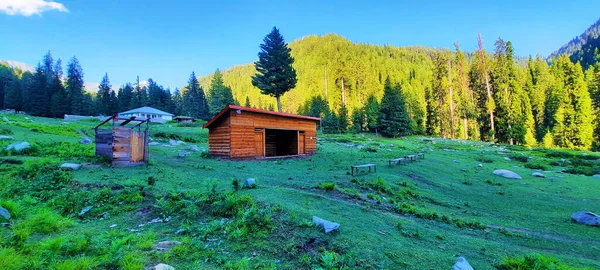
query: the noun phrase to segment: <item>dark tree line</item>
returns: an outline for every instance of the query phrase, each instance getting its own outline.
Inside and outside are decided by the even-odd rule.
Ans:
[[[116,90],[111,84],[108,74],[104,75],[96,92],[89,92],[85,90],[84,72],[77,58],[73,57],[67,65],[67,72],[63,75],[62,62],[59,58],[55,61],[49,51],[37,66],[34,72],[22,71],[17,68],[12,68],[0,62],[0,108],[13,109],[19,111],[23,111],[35,116],[62,118],[65,114],[86,115],[110,115],[144,106],[148,106],[178,115],[192,116],[199,119],[208,120],[227,105],[235,103],[231,90],[223,82],[221,73],[217,70],[214,74],[207,96],[204,90],[200,85],[194,73],[189,78],[188,85],[181,90],[177,89],[172,93],[169,88],[165,88],[152,79],[148,79],[146,83],[141,83],[138,77],[134,83],[125,83]]]

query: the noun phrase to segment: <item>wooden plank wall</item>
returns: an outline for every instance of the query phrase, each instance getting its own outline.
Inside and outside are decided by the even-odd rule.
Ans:
[[[131,155],[130,160],[132,162],[141,162],[145,160],[145,150],[146,146],[145,137],[145,131],[131,130],[131,134],[130,136],[131,140],[130,145],[131,152],[130,150]]]
[[[224,117],[213,125],[209,130],[209,151],[212,156],[223,157],[230,157],[231,149],[231,137],[229,124],[230,122],[229,117]],[[254,134],[252,132],[252,137]]]
[[[127,127],[113,127],[113,143],[112,148],[113,152],[112,154],[113,160],[113,164],[121,166],[129,165],[130,161],[131,153],[130,145],[131,141],[131,129]]]
[[[254,157],[256,154],[254,139],[254,128],[300,130],[305,131],[305,153],[313,155],[316,151],[316,121],[312,120],[300,119],[243,111],[239,115],[235,110],[230,110],[229,114],[230,138],[229,138],[231,145],[229,156],[233,158]],[[209,134],[209,145],[210,143],[210,132]]]
[[[105,132],[97,131],[95,135],[95,148],[96,146],[95,152],[96,156],[103,156],[108,158],[112,161],[112,132]]]

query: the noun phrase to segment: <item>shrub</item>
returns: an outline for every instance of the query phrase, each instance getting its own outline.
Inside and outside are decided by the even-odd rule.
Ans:
[[[13,133],[13,131],[7,128],[1,127],[0,130],[0,135],[12,135]]]
[[[524,165],[525,168],[534,169],[536,169],[547,170],[547,166],[541,163],[537,162],[529,162]]]
[[[377,148],[371,146],[367,146],[363,148],[360,150],[363,152],[377,152]]]
[[[154,176],[150,176],[147,178],[147,182],[148,186],[154,186],[156,182],[156,178]]]
[[[232,184],[234,191],[238,191],[240,188],[240,181],[237,179],[236,178],[232,178]]]
[[[493,163],[493,159],[492,159],[489,157],[483,155],[479,155],[476,159],[478,161],[486,163]]]
[[[570,159],[575,157],[575,155],[565,151],[558,151],[554,150],[552,151],[548,151],[546,154],[547,157],[562,158],[566,159]]]
[[[546,269],[565,270],[569,270],[586,269],[584,268],[578,268],[566,265],[555,258],[541,255],[539,254],[534,254],[530,255],[526,255],[521,257],[510,257],[504,258],[500,264],[496,265],[497,269],[508,270],[533,269]]]
[[[511,159],[516,160],[522,162],[528,162],[529,158],[527,156],[521,155],[514,155],[510,156]]]
[[[317,188],[325,190],[327,192],[333,191],[335,188],[335,184],[334,182],[330,182],[324,183],[319,182],[317,185]]]
[[[385,183],[385,179],[378,177],[378,178],[370,182],[368,182],[368,186],[373,189],[382,193],[392,193],[392,187]]]
[[[32,232],[45,233],[58,232],[63,230],[73,225],[73,221],[67,218],[65,218],[55,213],[47,208],[41,208],[36,211],[34,215],[29,217],[23,221],[17,224],[17,228],[30,228]]]

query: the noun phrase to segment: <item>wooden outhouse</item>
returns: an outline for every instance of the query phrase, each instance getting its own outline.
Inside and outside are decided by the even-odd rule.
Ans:
[[[102,156],[107,158],[112,161],[113,165],[120,166],[128,166],[148,163],[149,153],[148,143],[149,119],[141,120],[137,120],[135,116],[120,120],[118,116],[112,116],[94,128],[95,132],[95,136],[96,156]],[[110,121],[111,125],[107,125]]]
[[[233,105],[228,105],[202,127],[209,129],[209,151],[212,156],[235,159],[240,158],[260,158],[307,155],[316,153],[316,126],[320,118],[284,113],[275,112]]]

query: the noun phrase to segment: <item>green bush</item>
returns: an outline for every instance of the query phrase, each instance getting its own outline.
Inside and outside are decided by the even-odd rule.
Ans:
[[[335,184],[334,182],[330,182],[324,183],[319,182],[317,185],[317,188],[324,190],[327,192],[333,191],[335,188]]]
[[[510,257],[504,258],[500,264],[496,265],[497,268],[503,270],[539,269],[566,270],[588,269],[590,268],[578,268],[566,265],[555,258],[541,255],[539,254],[534,254],[530,255],[526,255],[521,257]]]
[[[67,228],[72,226],[74,224],[72,220],[63,217],[54,212],[47,208],[40,208],[31,216],[29,216],[24,220],[16,225],[18,229],[19,228],[29,228],[31,232],[44,233],[48,233],[59,232]]]
[[[576,156],[573,154],[565,151],[561,151],[551,150],[546,153],[547,158],[548,157],[560,158],[569,159],[573,158]]]
[[[529,158],[527,156],[521,155],[513,155],[509,157],[513,160],[516,160],[522,162],[528,162]]]
[[[377,148],[371,146],[367,146],[363,148],[360,150],[363,152],[377,152]]]
[[[0,135],[12,135],[13,133],[13,131],[7,128],[1,127],[0,130]]]
[[[485,163],[493,163],[493,159],[492,159],[489,157],[483,155],[479,155],[476,159],[478,161]]]
[[[532,169],[536,169],[547,170],[547,166],[541,163],[537,162],[531,162],[524,164],[524,167],[527,168]]]

